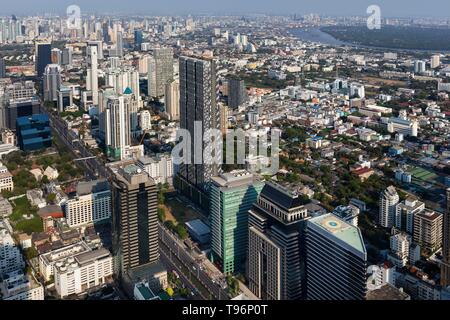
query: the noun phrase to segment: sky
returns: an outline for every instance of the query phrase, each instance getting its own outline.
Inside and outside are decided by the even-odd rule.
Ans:
[[[14,14],[19,15],[45,13],[65,13],[68,6],[75,4],[79,6],[84,13],[138,13],[152,15],[217,14],[249,14],[254,13],[277,14],[306,14],[313,13],[338,16],[351,15],[367,15],[366,10],[369,5],[378,5],[381,9],[382,16],[387,17],[450,17],[450,0],[319,0],[0,0],[0,16]]]

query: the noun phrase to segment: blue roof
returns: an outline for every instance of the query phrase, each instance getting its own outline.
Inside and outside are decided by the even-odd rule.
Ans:
[[[18,117],[16,121],[17,125],[21,126],[24,125],[30,124],[33,122],[47,122],[49,121],[49,117],[47,115],[43,114],[35,114],[31,116]]]
[[[194,232],[199,235],[204,235],[210,233],[210,228],[204,223],[199,219],[197,219],[185,223],[188,229],[192,230]]]
[[[130,87],[127,87],[124,92],[124,94],[132,94],[133,93]]]

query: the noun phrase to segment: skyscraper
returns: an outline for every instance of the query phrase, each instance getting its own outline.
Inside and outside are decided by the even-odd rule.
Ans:
[[[265,300],[297,300],[305,297],[305,241],[304,237],[307,218],[307,210],[303,205],[301,198],[298,194],[293,193],[279,185],[269,182],[263,188],[255,205],[249,210],[249,227],[247,255],[248,260],[247,275],[250,290],[259,298]]]
[[[107,98],[106,108],[104,117],[105,125],[104,123],[105,137],[106,153],[109,158],[117,160],[123,160],[125,157],[125,148],[130,145],[131,137],[130,124],[129,107],[127,104],[128,99],[123,96],[114,95]]]
[[[234,79],[229,79],[228,83],[229,87],[228,102],[228,106],[233,109],[236,109],[240,107],[243,103],[247,101],[248,98],[244,80],[235,79],[233,78]]]
[[[87,81],[86,86],[87,90],[91,91],[92,93],[92,100],[94,105],[98,105],[98,54],[97,50],[98,50],[97,46],[89,46],[88,48],[88,52],[90,63],[90,67],[87,71]]]
[[[154,98],[159,98],[165,94],[165,85],[169,82],[173,82],[173,50],[170,48],[154,48],[153,51],[153,55],[149,57],[148,66],[149,73],[148,78],[148,85],[149,95]]]
[[[112,186],[112,199],[113,203],[112,210],[113,238],[113,253],[115,261],[115,273],[122,275],[131,269],[159,261],[158,229],[157,214],[157,191],[155,183],[148,175],[148,174],[132,163],[131,165],[119,168],[113,179]]]
[[[0,79],[6,77],[6,67],[5,62],[3,57],[0,57]]]
[[[441,269],[441,285],[446,287],[450,285],[450,187],[447,191],[447,209],[444,215],[443,224],[444,224],[443,229],[443,250],[442,248],[443,263]]]
[[[36,73],[38,78],[41,78],[44,72],[47,65],[52,63],[51,60],[51,44],[49,43],[38,43],[36,46],[36,57],[35,61],[36,67]]]
[[[72,48],[70,47],[63,49],[61,55],[61,64],[62,66],[71,65],[72,63]]]
[[[180,128],[188,130],[191,137],[191,158],[188,164],[184,163],[180,165],[179,176],[181,180],[178,186],[183,192],[192,198],[198,203],[207,207],[205,201],[204,192],[208,190],[211,177],[218,175],[221,169],[218,159],[221,157],[221,149],[213,155],[201,156],[206,145],[203,141],[203,135],[207,130],[214,129],[220,130],[220,114],[217,104],[218,88],[216,85],[216,73],[214,60],[201,59],[190,57],[180,57],[179,61],[180,85]],[[196,164],[196,159],[195,155],[199,155],[202,160],[201,164]],[[202,131],[200,136],[198,131]]]
[[[121,57],[123,56],[123,33],[120,31],[117,32],[116,47],[116,56]]]
[[[391,228],[394,226],[395,222],[396,211],[396,207],[399,202],[399,196],[394,186],[390,186],[381,193],[379,201],[379,224],[383,227],[387,228]]]
[[[168,82],[165,86],[165,109],[168,116],[170,120],[179,120],[180,118],[180,101],[179,82],[177,81],[170,81],[172,82]]]
[[[264,183],[254,178],[252,174],[244,170],[237,170],[229,173],[221,174],[220,176],[212,178],[210,197],[211,244],[212,252],[212,258],[214,262],[219,263],[223,272],[227,274],[232,274],[238,271],[244,272],[245,268],[246,254],[248,235],[248,212],[256,201],[264,185]]]
[[[306,232],[306,248],[307,264],[306,262],[307,296],[307,300],[365,300],[366,292],[367,253],[360,230],[356,227],[347,223],[331,214],[326,214],[308,220]]]
[[[135,48],[140,48],[142,43],[143,43],[143,34],[142,30],[135,30],[134,33]]]
[[[61,77],[61,67],[57,64],[50,64],[46,66],[45,71],[43,75],[43,79],[44,101],[50,101],[54,102],[58,101],[58,91],[60,88],[62,80]]]

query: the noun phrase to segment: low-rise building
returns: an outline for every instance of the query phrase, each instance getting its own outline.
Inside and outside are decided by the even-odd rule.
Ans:
[[[113,258],[111,254],[107,249],[102,248],[97,250],[88,251],[64,258],[55,263],[54,268],[55,289],[60,297],[63,298],[75,294],[80,294],[87,291],[89,289],[107,283],[113,274]]]
[[[5,191],[3,190],[9,191],[13,191],[14,187],[13,178],[12,180],[12,175],[8,170],[6,166],[4,166],[0,161],[0,192]]]

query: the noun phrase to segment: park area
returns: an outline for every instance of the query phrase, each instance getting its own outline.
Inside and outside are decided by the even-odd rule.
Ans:
[[[434,173],[425,169],[418,167],[413,167],[415,168],[411,170],[411,173],[414,179],[418,180],[420,182],[430,183],[439,177]]]
[[[167,197],[162,207],[165,210],[166,220],[169,220],[175,223],[185,223],[192,220],[199,219],[202,217],[199,213],[187,204],[183,203],[178,197]]]
[[[38,211],[36,207],[31,206],[27,198],[23,196],[12,201],[13,207],[13,212],[9,218],[15,230],[26,233],[30,235],[34,232],[43,232],[43,224],[41,218],[37,215],[37,211]]]

